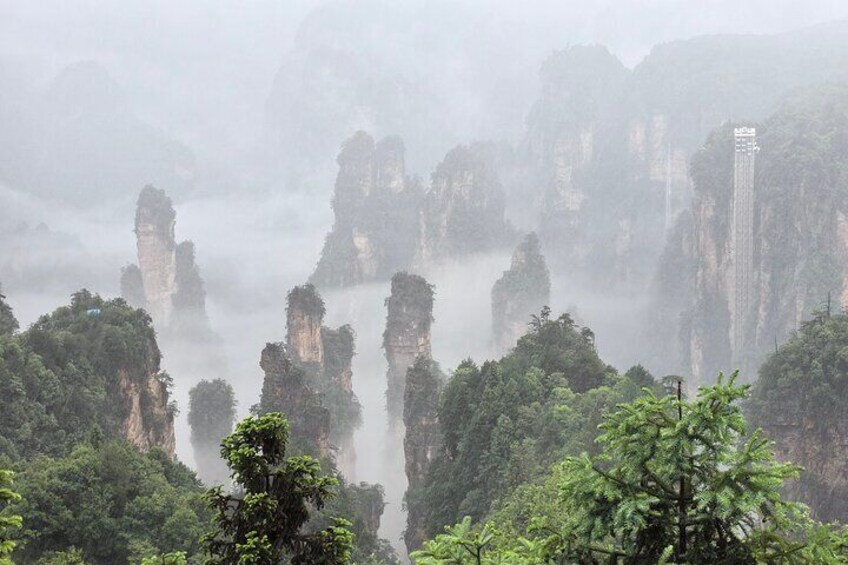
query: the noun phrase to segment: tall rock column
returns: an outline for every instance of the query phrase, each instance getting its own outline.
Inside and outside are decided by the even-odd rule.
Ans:
[[[355,348],[355,334],[351,326],[345,325],[335,329],[321,327],[321,335],[324,351],[324,363],[322,372],[319,376],[320,386],[319,390],[323,394],[325,404],[331,409],[331,441],[337,449],[337,463],[350,479],[356,466],[356,454],[353,441],[354,432],[361,425],[361,406],[353,390],[352,376],[353,378],[352,364]]]
[[[295,450],[310,453],[323,458],[331,456],[330,431],[330,412],[324,405],[320,395],[309,384],[309,377],[305,371],[297,365],[287,353],[285,345],[281,343],[268,343],[261,354],[260,365],[265,374],[260,401],[258,408],[260,413],[281,412],[288,418]]]
[[[169,337],[186,338],[203,341],[218,340],[210,328],[205,308],[206,295],[202,278],[195,260],[195,246],[190,240],[176,243],[174,232],[176,215],[170,199],[164,191],[148,185],[143,188],[138,199],[135,223],[138,265],[129,264],[121,270],[121,295],[132,306],[146,309],[153,319],[160,333]]]
[[[526,333],[531,315],[550,303],[550,275],[536,235],[532,233],[525,237],[513,253],[510,269],[504,272],[501,278],[496,281],[492,290],[492,324],[494,344],[498,352],[504,352],[515,344],[518,339]]]
[[[404,535],[405,544],[410,552],[420,548],[428,537],[425,528],[427,506],[424,502],[424,483],[430,464],[441,445],[441,437],[438,419],[438,411],[443,380],[440,370],[434,362],[424,357],[418,357],[412,367],[407,371],[404,397],[403,420],[405,427],[404,443],[405,471],[408,483],[405,499],[407,510],[407,525]]]
[[[165,324],[169,322],[173,306],[171,298],[177,289],[176,276],[176,260],[175,251],[176,245],[174,236],[175,214],[171,201],[163,190],[147,185],[142,190],[138,199],[135,223],[138,258],[147,306],[154,321]]]
[[[361,422],[361,407],[353,391],[352,380],[352,361],[355,349],[355,334],[349,324],[333,329],[321,325],[326,311],[324,302],[312,283],[294,287],[287,295],[287,337],[286,352],[292,363],[302,374],[303,383],[319,397],[321,407],[326,410],[329,421],[328,442],[336,451],[338,463],[344,471],[352,472],[355,466],[355,452],[353,446],[353,433]]]
[[[416,221],[421,197],[419,184],[406,176],[404,160],[405,149],[402,140],[395,136],[386,137],[375,144],[373,138],[361,130],[343,143],[337,162],[339,167],[333,198],[334,225],[331,232],[327,235],[320,259],[310,281],[322,287],[347,286],[374,280],[385,280],[394,272],[408,267],[413,258],[417,231]]]
[[[391,282],[391,295],[386,299],[387,313],[387,320],[383,338],[383,345],[388,363],[387,382],[387,409],[390,427],[397,429],[402,421],[405,384],[407,370],[413,365],[418,357],[431,358],[431,329],[434,291],[432,286],[421,276],[401,272],[394,275]]]
[[[304,365],[311,366],[323,369],[324,363],[324,352],[321,328],[325,310],[324,303],[312,284],[294,287],[289,293],[287,299],[287,343],[288,349],[294,360]]]
[[[417,265],[430,265],[446,259],[456,259],[475,253],[490,251],[506,244],[513,234],[511,227],[505,219],[505,195],[494,165],[485,158],[479,146],[460,146],[449,151],[432,175],[432,182],[424,200],[419,219],[419,239],[416,254]]]
[[[227,484],[230,472],[220,453],[222,440],[231,433],[235,420],[235,398],[232,386],[221,378],[211,381],[203,380],[189,391],[189,410],[188,419],[191,430],[191,443],[193,448],[196,468],[198,475],[207,486]]]

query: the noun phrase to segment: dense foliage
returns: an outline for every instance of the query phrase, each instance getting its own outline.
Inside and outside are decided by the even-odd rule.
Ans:
[[[479,521],[507,497],[516,487],[544,475],[551,464],[565,456],[593,449],[594,432],[603,411],[638,394],[639,387],[654,382],[637,370],[620,377],[598,358],[590,330],[577,327],[567,314],[552,320],[547,309],[534,319],[529,333],[520,339],[514,351],[498,362],[490,361],[479,367],[470,360],[462,363],[454,372],[443,392],[438,416],[444,445],[431,466],[422,492],[408,493],[408,497],[428,501],[427,529],[431,535],[439,531],[443,525],[458,522],[465,514]]]
[[[270,413],[259,417],[251,417],[239,423],[234,433],[224,440],[222,453],[232,471],[233,479],[240,488],[235,494],[225,494],[219,487],[210,491],[209,500],[216,513],[217,528],[204,538],[210,555],[209,563],[231,564],[236,563],[261,565],[289,561],[294,565],[344,564],[349,561],[354,535],[344,527],[349,522],[341,521],[321,531],[308,533],[303,530],[313,509],[321,509],[338,483],[334,478],[323,476],[318,462],[309,456],[286,456],[289,426],[282,414]]]
[[[176,216],[171,199],[168,197],[163,189],[158,189],[151,185],[146,185],[140,193],[137,203],[135,224],[137,228],[140,224],[149,222],[153,224],[158,233],[173,240],[173,229]]]
[[[221,378],[210,381],[202,380],[189,391],[189,405],[188,422],[191,429],[191,441],[194,452],[194,458],[199,477],[208,485],[225,484],[229,474],[224,462],[220,457],[220,444],[224,437],[231,433],[235,421],[236,411],[236,401],[232,386]]]
[[[2,287],[0,287],[0,335],[8,335],[13,333],[17,330],[19,326],[11,308],[5,301],[6,297],[2,293]]]
[[[432,315],[435,291],[434,286],[419,275],[403,272],[393,274],[391,281],[390,296],[384,301],[388,311],[386,328],[383,335],[383,348],[387,347],[390,343],[391,336],[397,335],[413,325],[423,333],[429,332],[432,321]]]
[[[293,308],[315,318],[320,322],[324,317],[326,310],[324,302],[314,285],[308,284],[292,287],[287,296],[287,313]]]
[[[136,563],[143,557],[163,552],[182,551],[194,556],[200,552],[199,540],[210,514],[203,499],[203,490],[191,471],[156,448],[144,455],[134,447],[122,441],[106,440],[95,434],[91,441],[80,444],[64,457],[39,456],[27,463],[17,477],[22,500],[13,509],[24,517],[22,541],[14,556],[19,563],[31,563],[74,548],[86,562],[92,565],[108,565]]]
[[[127,417],[128,403],[121,386],[136,386],[140,397],[139,405],[148,424],[161,428],[167,424],[168,414],[153,414],[154,403],[148,384],[150,377],[168,383],[168,376],[159,370],[160,355],[149,316],[145,312],[128,307],[121,299],[107,301],[84,290],[73,295],[72,303],[42,317],[25,332],[12,336],[0,336],[0,455],[13,459],[25,458],[40,454],[58,456],[87,437],[94,428],[98,428],[109,437],[120,437],[122,421]]]
[[[767,359],[760,369],[758,381],[754,385],[749,410],[751,420],[776,440],[780,455],[805,467],[799,479],[789,484],[788,494],[812,506],[815,516],[825,520],[848,521],[848,508],[845,503],[848,493],[848,481],[844,476],[845,461],[848,454],[843,446],[848,427],[845,417],[845,400],[848,396],[848,351],[844,348],[848,340],[848,314],[831,315],[820,311],[813,319],[802,324],[797,334]]]
[[[529,526],[519,534],[506,532],[497,526],[508,513],[503,513],[481,528],[472,528],[468,519],[445,531],[412,556],[419,565],[441,563],[476,564],[611,563],[643,564],[665,563],[790,564],[848,562],[848,532],[810,522],[803,505],[782,501],[779,491],[784,480],[797,474],[796,466],[775,462],[770,443],[759,430],[749,434],[739,404],[748,387],[735,385],[735,378],[699,390],[696,400],[688,401],[679,394],[658,397],[650,391],[606,416],[599,439],[603,451],[595,456],[568,457],[553,470],[532,501],[513,499],[520,504],[536,504]]]
[[[202,380],[189,391],[189,405],[188,422],[191,429],[191,437],[192,443],[213,444],[217,446],[232,430],[236,414],[235,408],[236,402],[232,386],[226,381],[222,379],[215,379],[211,381]]]
[[[16,540],[18,536],[18,530],[21,526],[22,520],[21,516],[11,513],[8,509],[9,505],[20,499],[20,495],[12,489],[12,482],[13,472],[4,469],[0,469],[0,565],[12,565],[9,556],[16,545]]]

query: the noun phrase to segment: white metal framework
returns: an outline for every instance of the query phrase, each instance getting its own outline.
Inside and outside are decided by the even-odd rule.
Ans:
[[[733,300],[731,316],[732,330],[732,353],[736,366],[744,359],[745,337],[745,329],[751,308],[753,283],[753,241],[754,203],[754,174],[755,156],[759,149],[756,140],[756,129],[747,127],[734,128],[735,152],[734,167],[733,212],[731,255],[733,263]]]

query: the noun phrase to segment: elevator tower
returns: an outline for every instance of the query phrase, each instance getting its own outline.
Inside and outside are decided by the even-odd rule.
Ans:
[[[732,351],[733,363],[735,367],[744,369],[745,349],[750,344],[745,338],[752,302],[754,268],[753,261],[754,183],[755,154],[759,151],[756,141],[756,129],[748,127],[734,128],[734,166],[733,211],[731,254],[733,265],[733,301],[731,313],[732,335]]]

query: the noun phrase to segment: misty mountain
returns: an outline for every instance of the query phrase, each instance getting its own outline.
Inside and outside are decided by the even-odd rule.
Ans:
[[[0,181],[31,194],[46,197],[74,207],[85,208],[99,201],[130,201],[141,181],[169,186],[174,193],[186,194],[193,185],[196,166],[192,151],[161,130],[146,123],[135,113],[124,91],[102,66],[92,60],[68,66],[43,85],[9,85],[18,91],[0,111]]]

